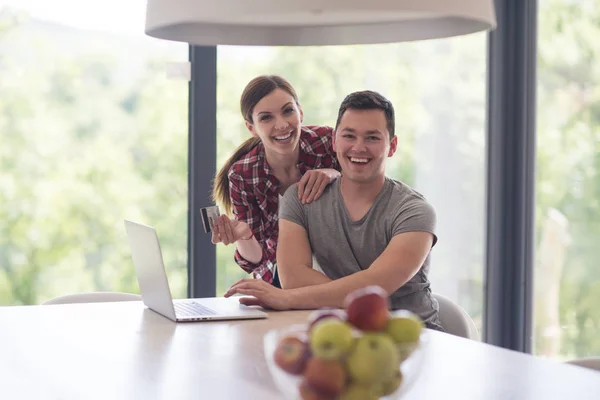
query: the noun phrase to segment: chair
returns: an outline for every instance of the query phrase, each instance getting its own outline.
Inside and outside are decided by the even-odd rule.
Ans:
[[[116,292],[87,292],[85,293],[72,294],[55,297],[42,303],[42,305],[70,304],[77,303],[87,303],[108,302],[131,301],[141,301],[142,299],[140,295],[130,293]]]
[[[447,333],[469,339],[479,340],[479,335],[475,323],[464,309],[448,298],[440,294],[434,293],[433,296],[439,303],[439,318],[442,326]]]
[[[568,364],[579,366],[598,371],[600,372],[600,357],[587,357],[585,358],[575,359],[567,361],[565,362]]]

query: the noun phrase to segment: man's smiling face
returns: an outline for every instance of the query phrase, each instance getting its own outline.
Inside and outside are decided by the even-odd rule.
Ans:
[[[384,111],[379,109],[369,109],[365,110],[353,109],[347,109],[342,116],[339,124],[335,133],[334,145],[337,156],[342,168],[342,172],[345,178],[358,183],[366,183],[385,176],[385,159],[395,153],[397,145],[397,137],[390,138]]]

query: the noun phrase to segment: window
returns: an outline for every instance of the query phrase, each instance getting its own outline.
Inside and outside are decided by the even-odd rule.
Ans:
[[[304,110],[305,124],[334,125],[338,107],[345,96],[353,91],[367,89],[379,91],[391,100],[395,106],[399,152],[388,162],[387,175],[413,186],[425,195],[437,210],[439,243],[433,251],[430,275],[433,291],[446,295],[464,306],[481,328],[483,297],[484,243],[486,60],[486,34],[477,34],[457,38],[411,43],[361,46],[306,47],[302,48],[218,47],[218,75],[225,78],[218,80],[218,146],[217,168],[221,166],[233,151],[248,135],[239,108],[239,99],[245,85],[255,76],[270,73],[282,75],[295,87]],[[233,261],[234,246],[219,245],[217,252],[217,293],[221,295],[228,286],[246,275]]]
[[[187,44],[161,41],[143,35],[145,1],[137,0],[124,2],[110,1],[94,3],[66,0],[50,2],[14,0],[0,8],[0,227],[0,304],[36,304],[55,296],[75,292],[99,290],[139,292],[123,224],[125,217],[157,227],[174,296],[185,297],[187,281],[186,261],[187,193],[187,81],[167,79],[166,62],[188,61]]]
[[[534,353],[552,358],[563,359],[600,354],[600,340],[597,333],[600,328],[600,246],[600,111],[600,71],[597,66],[600,59],[600,48],[592,38],[600,36],[600,1],[545,0],[540,2],[539,19],[538,80],[536,223],[537,237],[534,302]]]

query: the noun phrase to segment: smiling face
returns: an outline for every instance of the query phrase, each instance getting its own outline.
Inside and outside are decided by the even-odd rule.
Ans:
[[[264,145],[267,152],[273,152],[282,155],[287,155],[292,154],[297,147],[299,142],[303,113],[293,96],[284,90],[277,88],[260,100],[253,109],[252,116],[252,123],[246,122],[247,127],[253,135],[260,138]]]
[[[368,109],[364,110],[354,109],[347,109],[343,114],[337,127],[334,141],[334,145],[342,170],[342,174],[344,178],[357,183],[369,183],[385,177],[385,161],[387,157],[391,157],[395,152],[397,147],[397,139],[395,135],[391,140],[384,111],[379,109]]]

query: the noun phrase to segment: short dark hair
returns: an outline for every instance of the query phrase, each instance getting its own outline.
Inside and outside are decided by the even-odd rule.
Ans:
[[[364,110],[379,109],[383,111],[385,115],[388,129],[391,140],[395,135],[395,113],[392,103],[382,95],[374,91],[366,90],[354,92],[346,96],[340,106],[336,123],[336,131],[340,123],[343,115],[348,109]]]

